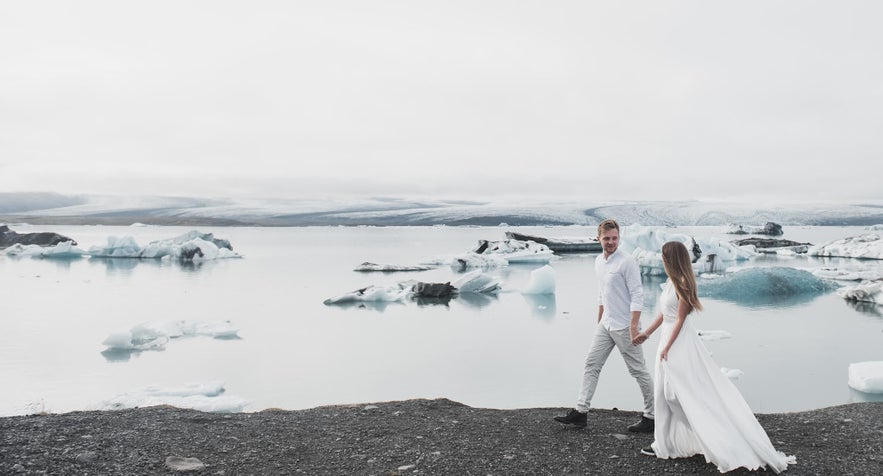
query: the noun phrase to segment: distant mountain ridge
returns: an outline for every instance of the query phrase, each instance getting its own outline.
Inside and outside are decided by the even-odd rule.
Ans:
[[[584,201],[523,201],[519,203],[433,199],[413,199],[389,197],[314,199],[206,199],[190,197],[129,197],[90,195],[69,196],[49,193],[0,193],[0,223],[27,222],[37,224],[91,224],[128,225],[136,222],[160,225],[272,226],[495,226],[503,223],[514,226],[555,225],[595,225],[605,218],[614,217],[624,225],[637,224],[657,226],[722,225],[730,223],[761,224],[771,221],[785,225],[869,225],[883,223],[883,204],[814,204],[778,206],[694,201],[612,201],[605,203],[591,203]]]

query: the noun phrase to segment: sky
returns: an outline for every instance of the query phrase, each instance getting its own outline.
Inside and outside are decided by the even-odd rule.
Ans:
[[[475,1],[143,1],[49,1],[0,3],[0,191],[43,191],[70,194],[136,194],[214,197],[294,198],[335,195],[529,199],[883,201],[881,186],[883,146],[883,3],[875,1]]]

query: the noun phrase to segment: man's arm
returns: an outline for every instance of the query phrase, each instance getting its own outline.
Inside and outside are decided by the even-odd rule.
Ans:
[[[599,323],[601,319],[603,314],[604,309],[603,305],[599,305],[598,315],[597,319]]]
[[[640,271],[638,265],[632,258],[627,261],[625,272],[626,283],[630,297],[630,305],[631,317],[629,329],[632,341],[635,342],[639,333],[638,329],[640,322],[640,318],[643,306],[643,287],[641,281]]]

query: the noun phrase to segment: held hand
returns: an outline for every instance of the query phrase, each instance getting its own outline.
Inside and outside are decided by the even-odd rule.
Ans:
[[[633,344],[635,344],[635,342],[639,335],[638,330],[636,326],[633,326],[629,328],[630,336],[630,338]]]
[[[639,345],[644,343],[648,338],[647,334],[642,332],[643,333],[638,334],[632,341],[633,345]]]

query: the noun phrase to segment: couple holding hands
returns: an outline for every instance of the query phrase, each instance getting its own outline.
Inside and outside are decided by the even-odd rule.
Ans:
[[[587,415],[601,369],[614,348],[619,349],[631,376],[636,379],[643,394],[644,408],[641,420],[627,428],[633,432],[653,433],[655,441],[640,453],[661,458],[680,458],[701,454],[723,473],[741,467],[753,470],[767,466],[778,474],[796,459],[776,450],[737,388],[719,369],[691,324],[692,312],[702,310],[689,254],[683,243],[671,241],[662,246],[663,265],[668,278],[659,299],[659,312],[653,322],[642,332],[639,323],[644,301],[639,267],[632,257],[619,250],[620,228],[614,220],[605,220],[598,227],[598,238],[604,251],[595,260],[595,270],[599,280],[598,324],[586,361],[581,390],[575,408],[554,420],[584,428],[587,424]],[[655,386],[646,368],[642,345],[657,328],[662,334],[655,360]]]

